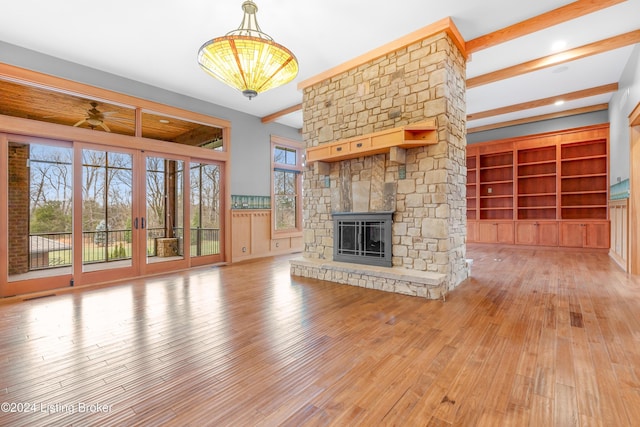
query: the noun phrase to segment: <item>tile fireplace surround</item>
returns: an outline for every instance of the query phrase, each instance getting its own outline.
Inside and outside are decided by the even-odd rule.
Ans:
[[[303,205],[304,251],[301,257],[291,261],[291,274],[358,286],[434,299],[441,298],[468,277],[469,269],[465,259],[466,221],[465,58],[447,32],[441,32],[305,88],[303,93],[304,139],[308,148],[361,136],[426,121],[433,122],[435,139],[431,145],[414,146],[391,153],[374,152],[354,158],[318,161],[306,165],[303,182]],[[382,212],[393,212],[391,268],[334,261],[334,234],[332,214],[338,212]]]

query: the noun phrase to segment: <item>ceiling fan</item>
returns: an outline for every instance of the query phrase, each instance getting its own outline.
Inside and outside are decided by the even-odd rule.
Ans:
[[[97,109],[98,103],[93,100],[90,104],[92,108],[87,111],[87,117],[86,117],[74,124],[74,127],[78,127],[84,123],[87,123],[90,128],[93,129],[97,127],[101,127],[108,132],[112,132],[109,128],[104,122],[106,113],[102,112]]]

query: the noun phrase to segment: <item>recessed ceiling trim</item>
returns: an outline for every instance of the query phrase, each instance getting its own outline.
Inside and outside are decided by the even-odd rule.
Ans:
[[[477,120],[489,117],[506,114],[527,109],[531,109],[554,104],[560,99],[566,102],[578,99],[614,92],[618,90],[618,83],[613,83],[596,87],[568,93],[556,95],[551,97],[521,103],[476,113],[468,114],[466,120]]]
[[[467,79],[467,89],[482,85],[491,83],[535,71],[587,57],[623,47],[640,42],[640,30],[636,30],[602,40],[569,50],[529,61],[499,70],[493,72]]]
[[[261,122],[266,124],[267,123],[273,122],[277,120],[277,119],[281,117],[300,110],[302,109],[302,104],[300,103],[269,115],[261,118]]]
[[[530,123],[559,118],[592,112],[606,110],[610,107],[608,103],[604,103],[591,106],[578,108],[559,112],[535,116],[514,120],[491,124],[467,129],[467,134],[496,129],[512,126]]]
[[[539,31],[564,22],[595,12],[626,1],[627,0],[602,0],[598,1],[590,0],[579,0],[569,4],[499,30],[471,40],[466,43],[466,51],[469,54],[521,37],[534,32]]]

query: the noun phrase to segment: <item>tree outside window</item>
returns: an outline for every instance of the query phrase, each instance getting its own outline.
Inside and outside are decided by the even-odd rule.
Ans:
[[[302,143],[277,137],[272,137],[272,216],[273,220],[272,233],[278,235],[301,232],[301,220],[302,162]]]
[[[274,183],[275,227],[276,231],[281,230],[296,229],[297,187],[296,182],[298,173],[284,170],[274,170]]]

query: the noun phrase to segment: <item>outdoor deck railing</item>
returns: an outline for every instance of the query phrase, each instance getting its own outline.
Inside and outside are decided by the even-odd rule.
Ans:
[[[84,264],[110,262],[131,259],[131,247],[132,229],[122,229],[120,230],[112,230],[83,232],[82,259]],[[29,270],[36,270],[72,266],[72,233],[30,233],[29,238]],[[191,228],[191,256],[198,256],[218,254],[220,246],[220,234],[218,228]],[[147,257],[153,257],[157,255],[156,238],[165,237],[165,228],[149,228],[147,232]],[[184,236],[183,228],[176,228],[173,235],[181,240]]]

